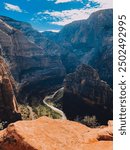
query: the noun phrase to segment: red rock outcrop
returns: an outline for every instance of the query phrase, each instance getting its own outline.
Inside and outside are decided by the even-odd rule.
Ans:
[[[16,99],[15,94],[15,88],[14,90],[15,86],[15,82],[13,78],[14,77],[12,77],[7,64],[1,56],[0,59],[0,122],[4,122],[5,125],[12,122],[16,121],[20,119],[20,114],[18,112],[18,108]]]
[[[4,130],[0,132],[0,149],[5,150],[58,150],[102,150],[100,149],[107,150],[112,150],[112,139],[113,135],[112,130],[112,126],[105,127],[92,129],[78,123],[66,120],[54,120],[46,117],[42,117],[38,119],[31,121],[20,121],[13,124],[11,124]]]

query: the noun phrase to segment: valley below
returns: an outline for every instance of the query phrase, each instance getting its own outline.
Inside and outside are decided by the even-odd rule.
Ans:
[[[58,33],[55,33],[48,31],[41,33],[36,30],[28,23],[15,20],[5,16],[0,16],[0,129],[0,149],[5,150],[60,150],[99,150],[97,149],[111,150],[112,148],[113,133],[112,129],[113,109],[113,29],[113,9],[107,9],[95,12],[86,20],[76,21],[64,26]]]

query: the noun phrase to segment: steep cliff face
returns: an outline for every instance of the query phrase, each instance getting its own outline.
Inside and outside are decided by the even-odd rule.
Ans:
[[[98,74],[96,71],[96,70],[89,66],[84,65],[80,65],[76,70],[76,72],[67,75],[67,76],[64,81],[64,88],[65,88],[63,100],[63,109],[67,116],[71,119],[75,119],[77,115],[78,116],[93,115],[97,116],[97,119],[103,123],[112,118],[112,114],[113,94],[112,90],[108,84],[100,79]]]
[[[68,119],[75,119],[79,116],[82,118],[87,115],[96,115],[96,116],[100,122],[106,123],[108,119],[112,119],[112,91],[111,89],[108,84],[112,86],[112,17],[112,10],[102,10],[92,14],[89,19],[85,20],[77,21],[65,26],[60,32],[56,34],[50,32],[40,33],[32,28],[30,24],[23,22],[17,21],[7,17],[1,16],[0,19],[0,54],[8,63],[12,74],[17,83],[18,93],[19,98],[23,101],[25,100],[29,103],[44,97],[48,92],[53,91],[60,85],[62,84],[65,75],[65,71],[68,73],[75,72],[71,74],[67,75],[64,83],[65,89],[65,93],[63,99],[63,109],[67,115]],[[93,68],[83,65],[74,72],[78,64],[90,64]],[[96,70],[92,69],[95,68]]]
[[[18,113],[18,108],[16,99],[15,94],[15,83],[13,77],[12,77],[9,69],[4,59],[0,56],[0,122],[2,122],[4,127],[8,124],[12,122],[14,122],[21,119],[21,116],[19,112]]]
[[[76,68],[79,64],[88,64],[95,68],[98,72],[100,76],[100,78],[108,83],[112,88],[113,82],[113,51],[113,13],[112,9],[107,9],[109,10],[101,10],[94,13],[86,20],[84,20],[73,22],[67,25],[58,33],[54,33],[50,32],[40,33],[32,28],[30,24],[27,23],[14,20],[7,17],[0,17],[3,20],[8,24],[13,27],[21,31],[28,40],[32,42],[40,48],[43,49],[46,54],[46,55],[55,57],[55,59],[61,60],[65,68],[67,73],[74,72]]]
[[[67,70],[67,72],[73,72],[77,66],[78,65],[84,63],[84,64],[88,64],[95,68],[98,72],[102,80],[107,81],[112,87],[113,81],[112,75],[113,69],[112,71],[113,53],[112,55],[113,47],[113,13],[112,9],[107,9],[109,10],[101,10],[94,13],[86,20],[84,20],[73,22],[65,26],[59,33],[55,34],[48,32],[43,33],[44,36],[54,41],[60,45],[61,47],[61,58],[63,63]]]
[[[1,132],[0,133],[0,149],[9,150],[24,150],[22,149],[29,150],[96,150],[100,149],[107,150],[111,150],[112,148],[112,141],[113,137],[112,126],[108,126],[100,128],[94,129],[92,129],[78,123],[65,120],[56,120],[50,119],[46,117],[43,117],[36,120],[30,121],[20,121],[10,125],[7,129]]]
[[[9,25],[2,20],[0,20],[0,38],[1,50],[1,54],[9,63],[11,71],[15,79],[19,84],[20,93],[23,97],[24,99],[26,96],[33,95],[31,96],[37,95],[41,90],[44,94],[44,87],[47,90],[45,91],[50,90],[48,86],[49,82],[52,87],[58,84],[61,84],[62,81],[65,73],[65,70],[59,57],[55,55],[51,55],[47,54],[45,50],[38,45],[37,45],[26,38],[23,33]]]
[[[60,55],[60,47],[56,43],[42,35],[43,34],[32,28],[32,26],[28,23],[19,21],[12,19],[8,17],[2,16],[0,16],[1,21],[2,20],[14,28],[22,32],[27,39],[32,42],[39,46],[47,55],[54,56]]]

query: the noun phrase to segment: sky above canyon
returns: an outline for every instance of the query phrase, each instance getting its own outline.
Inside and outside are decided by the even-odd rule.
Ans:
[[[101,9],[105,9],[112,8],[112,0],[0,0],[0,15],[7,16],[17,20],[23,21],[31,23],[34,28],[42,32],[43,31],[52,31],[56,32],[60,30],[63,26],[74,21],[78,20],[87,19],[90,15],[91,13]]]

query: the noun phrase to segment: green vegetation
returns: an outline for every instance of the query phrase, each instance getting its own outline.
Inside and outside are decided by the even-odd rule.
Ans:
[[[100,125],[97,120],[96,117],[97,116],[86,116],[81,120],[81,124],[82,123],[92,128],[94,128],[98,126],[100,126]]]
[[[1,122],[0,125],[0,130],[3,130],[3,126]]]
[[[31,106],[33,114],[33,118],[36,119],[42,116],[46,116],[54,119],[59,119],[61,118],[60,114],[57,113],[49,108],[43,104],[34,104]],[[31,120],[32,118],[30,116],[30,112],[28,108],[28,105],[26,104],[19,104],[19,109],[21,113],[23,121],[24,120]],[[51,105],[53,105],[52,102]]]
[[[30,113],[28,109],[26,104],[18,104],[19,109],[22,116],[22,119],[25,120],[30,120],[31,118],[30,117]]]
[[[54,119],[60,119],[61,117],[61,115],[52,110],[43,104],[39,104],[38,106],[32,106],[33,110],[35,113],[36,115],[37,113],[37,117],[46,116],[47,116]],[[52,106],[52,103],[51,104]]]

